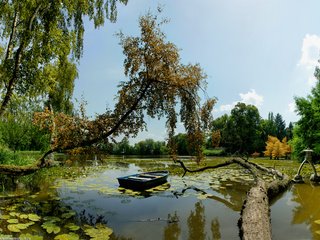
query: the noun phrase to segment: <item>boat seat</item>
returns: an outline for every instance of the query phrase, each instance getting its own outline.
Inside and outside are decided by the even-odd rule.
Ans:
[[[150,178],[144,177],[131,176],[127,178],[130,179],[142,180],[147,181],[145,180],[150,180]]]
[[[146,174],[141,174],[138,176],[144,177],[155,178],[160,177],[158,175]]]

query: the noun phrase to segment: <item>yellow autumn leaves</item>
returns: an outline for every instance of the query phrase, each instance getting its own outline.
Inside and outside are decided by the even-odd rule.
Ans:
[[[272,159],[278,159],[282,157],[286,158],[287,159],[290,155],[292,151],[291,146],[287,144],[287,139],[286,137],[281,140],[283,141],[280,141],[277,137],[271,136],[269,134],[266,144],[266,149],[264,152],[264,156],[269,156],[271,160]]]

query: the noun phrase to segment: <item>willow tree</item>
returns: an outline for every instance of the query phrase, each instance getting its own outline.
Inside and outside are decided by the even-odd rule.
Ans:
[[[0,104],[0,116],[2,116],[8,105],[11,99],[12,95],[22,95],[41,96],[53,93],[48,93],[49,86],[53,85],[49,78],[44,78],[44,73],[48,64],[54,64],[63,69],[68,70],[69,64],[80,59],[83,51],[84,17],[94,22],[95,28],[104,24],[105,18],[115,22],[116,16],[116,4],[118,0],[33,0],[17,1],[19,0],[2,0],[0,3],[0,88],[1,95]],[[127,0],[119,0],[121,2],[126,4]],[[75,75],[73,79],[70,78],[69,81],[74,81]],[[60,81],[59,77],[53,81]]]
[[[16,167],[0,166],[0,172],[22,174],[26,172],[31,172],[45,165],[45,157],[52,152],[75,149],[81,147],[96,146],[102,143],[107,144],[118,135],[136,136],[138,132],[146,128],[145,115],[155,118],[166,118],[169,143],[173,157],[175,152],[173,137],[177,122],[180,118],[186,129],[190,145],[193,149],[199,161],[202,156],[202,147],[204,140],[204,131],[208,128],[208,124],[211,120],[211,112],[216,99],[208,99],[203,102],[199,96],[199,91],[205,90],[205,81],[206,75],[199,64],[182,64],[177,46],[171,42],[167,41],[165,35],[161,30],[161,26],[167,21],[160,21],[156,15],[149,13],[139,19],[140,36],[127,36],[122,33],[118,34],[125,58],[124,63],[124,72],[127,79],[119,83],[119,89],[116,97],[117,101],[113,110],[109,109],[92,120],[81,114],[70,116],[60,113],[54,113],[47,109],[43,112],[35,115],[35,123],[52,131],[52,142],[51,147],[38,162],[36,166],[22,170]]]

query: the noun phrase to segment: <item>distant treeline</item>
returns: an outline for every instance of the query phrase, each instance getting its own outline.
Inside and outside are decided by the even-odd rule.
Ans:
[[[293,136],[293,125],[291,122],[287,125],[280,114],[269,113],[268,118],[263,120],[260,116],[258,110],[255,106],[238,103],[232,110],[229,116],[226,114],[212,121],[210,127],[210,131],[206,133],[206,143],[203,147],[203,151],[204,155],[209,155],[216,156],[233,154],[235,153],[246,154],[259,153],[261,156],[266,149],[266,143],[269,135],[276,137],[281,141],[285,136],[289,145]],[[34,109],[20,104],[20,111],[9,113],[0,120],[0,145],[4,145],[13,150],[40,150],[49,148],[50,137],[49,133],[41,130],[32,123]],[[169,152],[165,141],[156,141],[152,139],[147,139],[134,144],[130,144],[129,140],[125,138],[120,141],[106,146],[102,146],[100,150],[108,154],[123,155],[167,155]],[[187,135],[183,133],[179,133],[174,138],[178,155],[194,155],[189,148]]]
[[[251,155],[255,152],[255,156],[263,156],[266,149],[266,143],[268,140],[268,136],[273,136],[281,141],[286,137],[286,142],[290,143],[293,137],[293,125],[291,122],[287,125],[279,113],[275,115],[271,112],[266,119],[262,119],[257,108],[252,105],[247,105],[243,103],[238,103],[232,110],[230,115],[225,114],[211,122],[210,130],[206,136],[206,143],[203,147],[203,154],[209,156],[216,156],[236,154],[246,154]],[[130,146],[129,139],[125,138],[118,143],[113,145],[111,149],[111,154],[122,155],[163,155],[168,154],[168,150],[164,141],[155,141],[152,139],[147,139]],[[187,135],[183,133],[179,133],[174,138],[178,155],[193,155],[189,148]]]

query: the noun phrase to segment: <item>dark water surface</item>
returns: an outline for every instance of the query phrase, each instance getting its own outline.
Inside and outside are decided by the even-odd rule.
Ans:
[[[239,239],[237,223],[239,217],[242,204],[252,181],[251,177],[246,171],[235,168],[225,168],[218,171],[188,175],[184,177],[171,174],[168,179],[168,183],[147,191],[139,192],[119,188],[116,178],[122,176],[142,171],[138,165],[114,162],[94,173],[74,178],[60,178],[53,182],[47,183],[43,182],[37,192],[28,192],[21,197],[13,198],[8,197],[0,202],[0,239],[6,239],[2,236],[24,237],[32,236],[36,239],[90,239],[87,229],[90,227],[99,230],[102,225],[114,230],[109,239],[155,239],[193,239]],[[307,184],[295,185],[272,204],[271,209],[273,239],[320,239],[320,224],[315,221],[320,219],[320,187]],[[15,225],[20,223],[30,225],[17,230]],[[104,234],[95,239],[108,239],[108,234]]]

